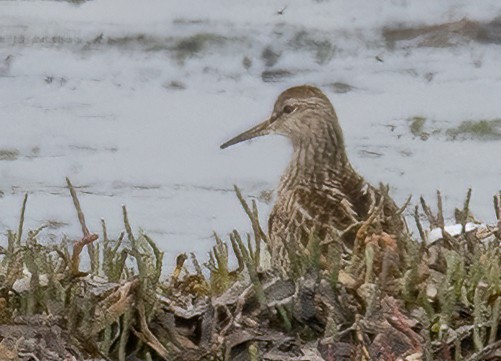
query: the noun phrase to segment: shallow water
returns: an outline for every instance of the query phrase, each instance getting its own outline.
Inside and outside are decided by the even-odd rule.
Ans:
[[[222,7],[200,7],[190,0],[181,6],[156,0],[141,7],[132,1],[100,0],[78,6],[58,1],[0,2],[0,229],[16,229],[23,193],[29,193],[26,227],[34,228],[50,221],[49,233],[64,233],[73,238],[79,238],[79,226],[64,180],[67,175],[77,187],[90,229],[99,231],[101,217],[106,219],[111,236],[121,231],[121,205],[126,203],[133,226],[142,228],[156,240],[172,261],[180,251],[194,251],[203,258],[212,246],[212,230],[224,235],[234,228],[244,231],[251,229],[232,189],[236,183],[247,197],[257,200],[264,225],[272,202],[260,195],[274,189],[291,153],[287,140],[277,137],[263,138],[222,151],[220,143],[268,116],[277,95],[289,86],[305,83],[317,84],[327,93],[336,108],[345,136],[349,154],[357,170],[372,182],[390,183],[393,197],[401,204],[409,194],[425,196],[433,205],[436,189],[441,189],[449,215],[455,206],[461,206],[468,187],[473,187],[472,209],[479,219],[493,221],[492,195],[501,188],[500,143],[497,137],[481,137],[467,133],[453,138],[450,131],[465,121],[495,120],[501,118],[500,44],[460,39],[444,47],[420,46],[419,39],[405,40],[389,45],[381,34],[384,27],[429,25],[468,18],[486,23],[501,13],[495,0],[471,6],[465,1],[423,2],[419,5],[390,1],[364,6],[355,1],[287,2],[282,15],[276,13],[283,8],[260,1],[253,3],[218,0],[212,3]],[[424,126],[416,131],[410,126],[415,116],[424,118]]]

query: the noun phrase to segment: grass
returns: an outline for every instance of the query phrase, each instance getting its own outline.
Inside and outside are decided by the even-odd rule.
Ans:
[[[501,347],[499,327],[501,307],[501,194],[493,198],[498,224],[479,231],[465,232],[471,191],[457,213],[464,230],[454,237],[445,232],[441,195],[437,193],[436,212],[421,198],[421,211],[415,207],[415,219],[420,240],[407,233],[388,235],[377,231],[381,213],[378,205],[357,231],[356,249],[343,246],[339,233],[336,242],[323,243],[313,231],[306,247],[297,253],[292,247],[288,255],[289,268],[269,268],[270,240],[260,225],[256,203],[248,203],[236,187],[236,193],[251,223],[252,233],[243,235],[234,230],[226,241],[217,235],[204,270],[194,255],[180,254],[176,260],[176,268],[168,279],[160,278],[164,255],[147,234],[134,232],[125,207],[122,209],[124,229],[116,238],[109,235],[103,220],[100,236],[89,231],[75,190],[68,179],[68,186],[82,231],[81,240],[71,241],[62,236],[58,244],[42,244],[38,239],[45,226],[31,231],[24,231],[24,217],[28,204],[28,195],[23,198],[18,227],[8,233],[5,247],[0,249],[0,350],[14,355],[12,359],[27,359],[33,355],[39,359],[49,359],[46,353],[50,351],[53,355],[69,352],[79,359],[103,359],[180,360],[289,359],[295,355],[317,354],[327,360],[342,359],[342,349],[357,360],[409,358],[424,360],[483,360],[495,355]],[[443,238],[434,242],[428,242],[423,216],[431,227],[442,228]],[[235,267],[229,266],[232,253],[238,261]],[[88,267],[81,267],[82,258],[88,259]]]

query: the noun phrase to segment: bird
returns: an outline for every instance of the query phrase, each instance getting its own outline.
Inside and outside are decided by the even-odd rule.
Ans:
[[[281,179],[278,187],[276,200],[268,219],[268,229],[270,250],[272,262],[285,266],[291,259],[307,249],[312,233],[325,245],[342,241],[343,246],[353,248],[357,232],[368,218],[379,208],[381,222],[379,231],[395,235],[403,230],[405,221],[399,216],[396,204],[379,189],[369,184],[355,170],[348,159],[343,133],[334,108],[328,97],[317,87],[310,85],[302,85],[289,88],[281,93],[276,100],[271,115],[263,122],[232,138],[219,147],[223,149],[250,139],[270,134],[278,134],[290,139],[293,149],[291,160]]]

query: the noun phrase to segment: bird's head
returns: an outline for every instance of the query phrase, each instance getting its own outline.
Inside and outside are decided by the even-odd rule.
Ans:
[[[333,147],[344,147],[342,132],[338,123],[337,116],[331,103],[321,90],[315,87],[307,85],[288,88],[276,100],[272,114],[267,120],[240,134],[221,145],[222,149],[241,142],[257,137],[269,134],[277,134],[285,136],[291,139],[295,147],[320,140],[322,141],[326,140],[332,143]]]

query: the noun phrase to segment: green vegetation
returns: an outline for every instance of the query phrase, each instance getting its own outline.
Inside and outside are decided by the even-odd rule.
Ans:
[[[458,127],[446,130],[446,133],[450,138],[455,139],[461,137],[465,138],[468,137],[480,139],[501,139],[501,119],[495,119],[493,120],[463,121]]]
[[[425,124],[429,123],[425,117],[419,116],[415,116],[408,119],[409,130],[413,136],[418,137],[423,140],[427,140],[431,136],[445,134],[449,140],[464,140],[468,139],[485,140],[497,140],[501,139],[501,119],[481,120],[469,120],[461,122],[459,126],[447,129],[433,128],[428,127],[428,132],[425,128]]]
[[[426,121],[426,118],[419,116],[415,116],[410,119],[410,130],[413,135],[421,137],[423,133],[424,125]]]
[[[16,160],[19,156],[19,151],[16,149],[0,149],[0,160]]]
[[[269,239],[259,223],[256,202],[248,203],[236,187],[236,193],[251,223],[252,234],[242,235],[233,230],[227,243],[217,235],[204,270],[194,255],[180,254],[176,260],[176,268],[168,279],[161,279],[163,254],[146,234],[133,232],[124,206],[123,211],[124,231],[115,238],[109,237],[104,220],[100,237],[89,231],[75,191],[68,179],[68,185],[82,230],[82,238],[74,243],[63,237],[58,245],[38,242],[43,227],[26,233],[23,227],[28,198],[24,197],[18,229],[8,233],[6,246],[0,250],[0,354],[4,360],[32,360],[32,356],[46,360],[64,360],[70,354],[79,359],[201,360],[292,360],[299,356],[330,360],[395,360],[400,357],[410,360],[475,360],[492,359],[501,349],[500,315],[501,309],[501,193],[493,199],[498,225],[467,231],[466,222],[472,218],[469,209],[470,191],[462,208],[455,213],[463,230],[455,237],[446,232],[440,192],[435,213],[421,198],[422,215],[415,207],[415,220],[421,241],[417,241],[408,233],[390,235],[378,231],[381,222],[392,221],[380,218],[383,201],[375,205],[368,218],[350,230],[356,232],[355,245],[343,244],[343,233],[336,233],[329,242],[322,241],[315,232],[310,235],[306,246],[290,245],[284,268],[269,269]],[[423,224],[423,216],[431,228],[441,228],[443,237],[432,242]],[[81,265],[82,258],[89,259],[85,271]],[[381,192],[387,197],[387,188],[381,187]],[[236,259],[236,266],[231,266],[232,256]]]

